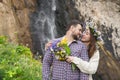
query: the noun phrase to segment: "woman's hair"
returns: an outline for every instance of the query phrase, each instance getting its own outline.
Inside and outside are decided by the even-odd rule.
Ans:
[[[91,58],[96,50],[96,38],[92,33],[91,28],[89,28],[90,30],[90,42],[89,46],[88,51],[89,58]]]

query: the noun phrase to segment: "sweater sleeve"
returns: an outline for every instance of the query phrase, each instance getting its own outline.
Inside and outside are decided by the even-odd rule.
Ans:
[[[85,61],[80,58],[76,57],[74,57],[72,62],[75,63],[78,68],[83,72],[89,74],[95,74],[95,73],[97,70],[99,62],[99,56],[100,58],[99,51],[97,50],[92,57],[91,57],[89,62]]]

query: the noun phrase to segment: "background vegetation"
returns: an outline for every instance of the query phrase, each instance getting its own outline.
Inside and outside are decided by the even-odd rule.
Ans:
[[[21,45],[15,44],[8,42],[8,41],[7,37],[3,36],[0,36],[0,80],[42,80],[41,75],[42,77],[41,72],[41,65],[40,61],[35,60],[32,58],[32,54],[29,48],[26,47]]]

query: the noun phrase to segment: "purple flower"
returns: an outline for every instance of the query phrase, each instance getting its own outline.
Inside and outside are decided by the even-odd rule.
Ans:
[[[53,48],[51,49],[56,49],[57,47],[57,43],[61,41],[59,40],[57,40],[53,42],[51,47]]]

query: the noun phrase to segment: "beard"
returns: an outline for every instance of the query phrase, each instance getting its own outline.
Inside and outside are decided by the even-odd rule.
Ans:
[[[81,38],[79,36],[75,35],[73,35],[73,39],[75,40],[79,40]]]

